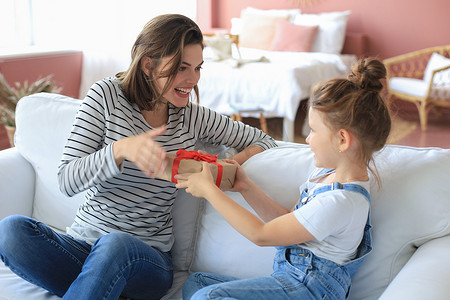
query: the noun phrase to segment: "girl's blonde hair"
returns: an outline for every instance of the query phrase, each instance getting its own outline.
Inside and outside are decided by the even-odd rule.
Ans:
[[[372,168],[370,164],[373,160],[373,154],[384,147],[391,129],[391,120],[389,110],[380,94],[383,87],[382,79],[386,78],[386,68],[379,60],[372,58],[358,60],[352,67],[351,74],[345,79],[333,79],[318,85],[314,90],[309,106],[324,113],[325,122],[332,129],[345,129],[351,132],[358,140],[360,144],[360,157],[366,164],[371,173],[375,176],[376,180],[380,185],[380,180],[374,164]]]
[[[165,93],[172,83],[181,65],[184,47],[193,44],[199,44],[203,47],[203,36],[201,31],[197,24],[186,16],[175,14],[168,14],[155,17],[146,24],[136,40],[131,52],[132,61],[127,71],[118,73],[116,76],[120,82],[119,84],[127,99],[131,104],[136,103],[141,110],[153,110],[157,104],[163,101],[162,95]],[[161,59],[168,56],[174,56],[167,64],[171,67],[161,76],[169,77],[162,91],[158,91],[154,71],[160,64]],[[152,60],[150,76],[147,76],[141,67],[141,62],[144,57],[150,57]],[[194,89],[197,99],[199,99],[198,85],[194,85]]]

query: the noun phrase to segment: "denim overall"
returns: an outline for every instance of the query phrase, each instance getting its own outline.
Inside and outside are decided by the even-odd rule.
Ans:
[[[358,248],[356,258],[346,263],[339,265],[329,260],[315,256],[312,252],[297,245],[285,247],[277,247],[274,263],[274,272],[272,275],[292,288],[300,282],[307,288],[301,287],[302,299],[345,299],[349,294],[351,283],[351,279],[359,268],[365,258],[372,249],[371,245],[370,220],[368,216],[364,231],[363,238]],[[310,199],[323,192],[339,189],[358,192],[364,195],[370,203],[370,196],[366,189],[356,184],[341,184],[336,182],[332,184],[317,188],[310,196],[307,189],[303,190],[299,202],[295,209],[307,204]],[[305,291],[310,297],[305,296]],[[332,170],[325,170],[326,173]]]

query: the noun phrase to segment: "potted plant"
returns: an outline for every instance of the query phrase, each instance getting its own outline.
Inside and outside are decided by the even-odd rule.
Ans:
[[[15,83],[15,87],[11,87],[7,82],[2,74],[0,72],[0,120],[4,125],[6,129],[11,146],[14,146],[15,118],[15,112],[16,106],[20,99],[25,96],[41,92],[59,93],[62,89],[57,87],[54,81],[51,81],[52,75],[41,78],[30,84],[26,81],[22,84],[18,82]]]

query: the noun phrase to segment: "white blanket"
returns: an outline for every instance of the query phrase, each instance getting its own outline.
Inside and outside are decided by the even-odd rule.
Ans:
[[[257,60],[262,57],[268,58],[269,62],[257,62],[245,63],[238,67],[229,61],[215,61],[208,58],[208,48],[205,48],[204,56],[205,60],[199,84],[200,96],[200,104],[221,113],[229,115],[235,112],[235,108],[253,109],[258,108],[263,109],[266,117],[281,117],[294,122],[300,101],[309,97],[311,89],[316,83],[332,78],[346,76],[349,72],[349,67],[357,58],[353,55],[340,55],[321,53],[291,52],[277,52],[246,48],[240,48],[241,58],[245,60]],[[239,56],[235,48],[233,55],[236,60]]]

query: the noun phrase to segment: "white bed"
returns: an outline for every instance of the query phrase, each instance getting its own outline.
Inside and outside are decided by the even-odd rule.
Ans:
[[[262,57],[267,58],[269,62],[249,62],[237,67],[236,63],[239,56],[237,49],[233,49],[233,59],[218,61],[213,61],[210,49],[206,47],[204,53],[205,60],[199,85],[200,95],[200,104],[226,115],[231,115],[236,112],[236,108],[243,109],[252,109],[259,108],[263,110],[265,117],[283,117],[283,140],[294,141],[294,121],[300,102],[305,99],[309,98],[312,87],[317,83],[332,78],[346,76],[352,63],[356,60],[356,56],[345,54],[341,55],[335,54],[312,52],[282,52],[239,47],[239,51],[243,60],[257,60]]]

